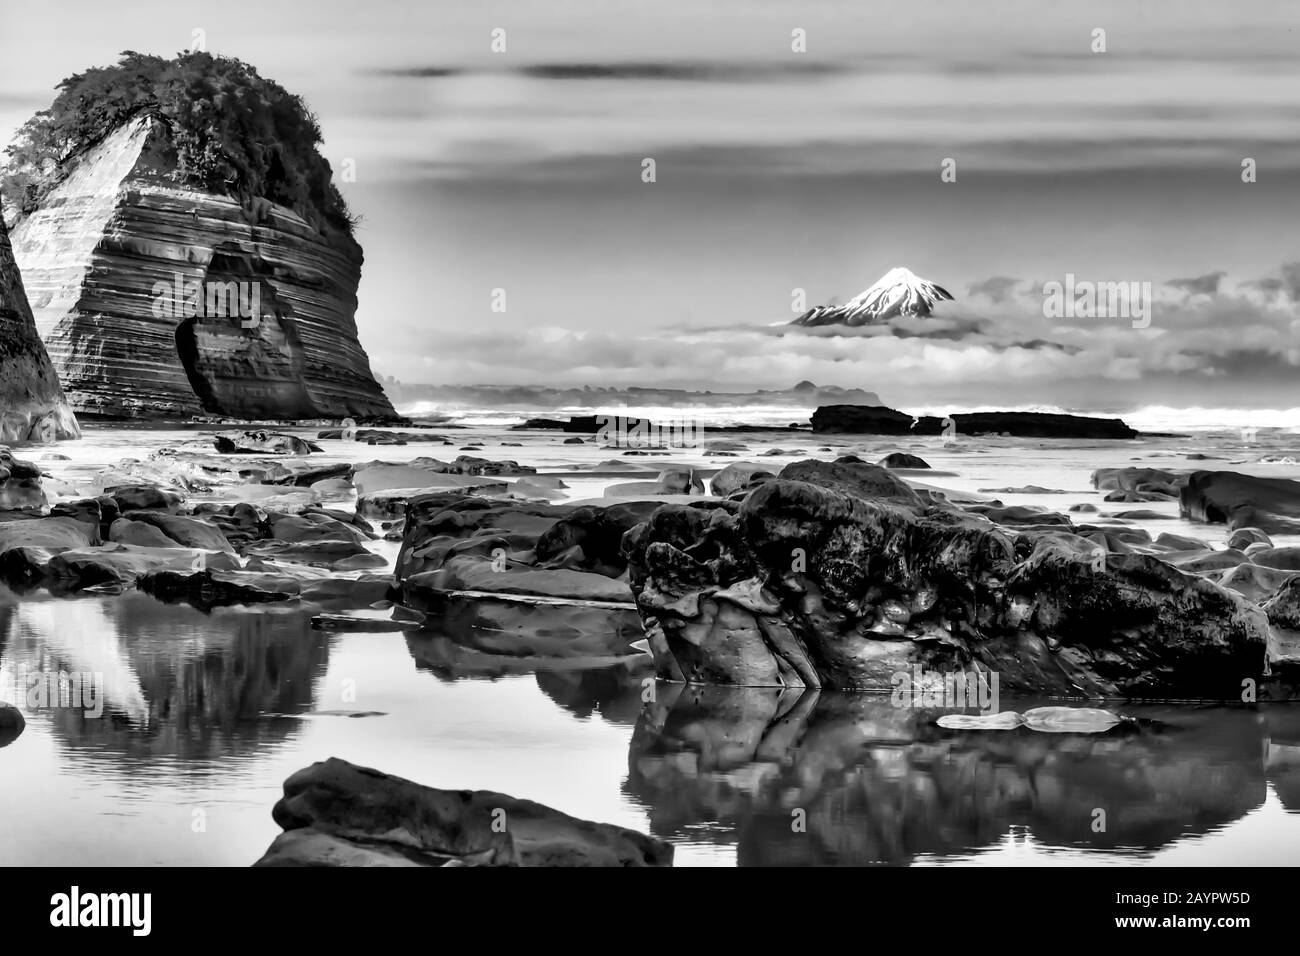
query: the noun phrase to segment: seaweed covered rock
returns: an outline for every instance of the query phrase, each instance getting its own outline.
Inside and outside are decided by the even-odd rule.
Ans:
[[[1260,679],[1268,672],[1269,628],[1264,613],[1237,594],[1143,553],[1108,554],[1079,536],[1038,529],[1018,532],[948,508],[918,506],[901,489],[880,483],[877,467],[844,463],[831,470],[792,466],[748,495],[735,515],[665,504],[626,538],[633,588],[661,678],[700,683],[803,686],[887,690],[893,675],[918,665],[934,670],[981,669],[999,674],[1003,691],[1088,696],[1237,697],[1242,678]],[[792,469],[824,484],[789,480]]]

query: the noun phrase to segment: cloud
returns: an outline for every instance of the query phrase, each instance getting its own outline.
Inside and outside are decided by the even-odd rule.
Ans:
[[[970,297],[984,296],[996,304],[1005,302],[1013,295],[1015,288],[1022,280],[1004,276],[994,276],[980,282],[969,284],[967,292]]]
[[[1275,276],[1232,285],[1214,273],[1201,279],[1172,281],[1173,288],[1210,289],[1194,297],[1165,297],[1151,303],[1151,327],[1137,330],[1129,318],[1048,319],[1035,296],[1025,295],[977,309],[967,304],[946,304],[933,317],[901,317],[876,326],[807,328],[791,326],[662,327],[641,332],[578,332],[557,328],[466,330],[444,336],[430,362],[434,380],[448,382],[538,382],[550,385],[708,387],[719,389],[787,388],[798,380],[875,390],[886,403],[910,409],[951,402],[1002,407],[1063,403],[1072,395],[1082,408],[1129,407],[1140,404],[1202,404],[1211,380],[1217,401],[1289,387],[1300,368],[1300,312],[1291,301],[1262,293],[1261,286],[1286,281]]]
[[[1168,280],[1165,285],[1185,292],[1189,295],[1203,294],[1207,295],[1217,293],[1222,279],[1227,275],[1221,270],[1198,277]]]

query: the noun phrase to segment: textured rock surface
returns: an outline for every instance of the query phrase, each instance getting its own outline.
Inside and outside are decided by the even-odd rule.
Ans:
[[[0,217],[0,442],[44,441],[80,437],[79,427],[66,401],[54,368],[38,335],[21,276],[14,258],[7,229]]]
[[[1209,523],[1224,523],[1232,530],[1250,528],[1269,534],[1300,534],[1300,482],[1283,478],[1266,478],[1225,471],[1198,471],[1191,474],[1179,491],[1180,513],[1184,517]]]
[[[753,490],[733,513],[666,504],[625,537],[633,588],[661,678],[698,683],[888,690],[894,675],[917,666],[944,671],[983,670],[1000,674],[1002,692],[1087,696],[1236,698],[1243,678],[1263,680],[1277,651],[1265,614],[1242,597],[1145,553],[1108,554],[1083,537],[1044,525],[1009,530],[970,514],[910,501],[887,470],[869,464],[800,462]]]
[[[167,178],[173,167],[164,124],[140,117],[109,135],[13,232],[14,253],[24,272],[36,323],[71,403],[78,412],[121,417],[158,417],[213,413],[251,418],[392,417],[394,410],[373,377],[353,321],[363,253],[355,241],[339,232],[322,233],[287,208],[263,201],[247,209],[231,198],[180,185]],[[243,283],[245,305],[258,304],[256,320],[227,304],[220,315],[186,316],[187,289],[203,288],[205,307],[216,283]]]

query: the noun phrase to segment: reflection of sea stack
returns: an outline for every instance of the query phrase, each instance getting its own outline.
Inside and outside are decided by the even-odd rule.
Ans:
[[[0,217],[0,442],[40,441],[81,437],[78,425],[66,401],[53,367],[37,332],[20,273],[14,259],[4,221]]]
[[[48,113],[77,133],[69,150],[54,150],[45,126],[34,120],[21,129],[6,185],[18,215],[12,238],[40,331],[71,403],[79,413],[123,417],[156,417],[210,413],[250,418],[393,417],[393,408],[374,379],[354,321],[362,258],[346,207],[331,179],[330,167],[317,151],[321,133],[299,100],[239,61],[191,53],[170,61],[131,53],[119,65],[68,80]],[[233,311],[233,301],[260,301],[255,318]],[[193,94],[198,89],[213,90],[211,102]]]
[[[919,277],[902,266],[888,271],[874,284],[844,305],[838,306],[817,306],[796,319],[790,324],[801,326],[847,325],[853,327],[874,324],[900,316],[929,316],[940,301],[953,301],[953,296],[945,289],[930,281]]]

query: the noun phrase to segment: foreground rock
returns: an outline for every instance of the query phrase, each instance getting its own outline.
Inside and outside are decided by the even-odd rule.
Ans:
[[[950,672],[972,670],[997,672],[1003,693],[1045,693],[1062,696],[1238,699],[1243,678],[1262,680],[1269,670],[1269,623],[1263,612],[1239,595],[1143,553],[1108,554],[1098,562],[1096,545],[1045,524],[1018,532],[945,506],[922,504],[887,470],[863,463],[798,462],[747,495],[735,514],[665,504],[625,538],[633,588],[660,678],[698,683],[888,690],[894,675],[917,666]]]
[[[14,258],[6,225],[0,220],[0,442],[50,441],[81,437],[79,426],[64,396],[59,380],[37,330],[21,276]]]
[[[285,831],[254,866],[433,866],[456,865],[513,866],[671,866],[673,846],[631,830],[574,818],[540,804],[488,791],[440,790],[331,757],[294,774],[284,783],[284,796],[274,807],[273,818]]]
[[[247,454],[304,456],[321,449],[317,446],[292,434],[262,431],[232,431],[220,433],[214,436],[213,442],[215,450],[220,454]]]
[[[8,446],[0,445],[0,513],[13,511],[32,512],[42,511],[48,503],[41,481],[41,472],[35,464],[15,458]]]
[[[836,434],[933,435],[965,435],[1004,434],[1019,437],[1054,439],[1132,439],[1139,433],[1118,419],[1104,419],[1060,414],[1025,412],[988,412],[956,414],[947,419],[931,416],[916,417],[882,406],[832,405],[817,408],[811,418],[813,432]]]
[[[492,500],[456,494],[422,494],[408,502],[396,575],[404,604],[427,615],[429,626],[487,653],[516,657],[616,660],[640,653],[631,645],[643,637],[641,623],[626,578],[626,561],[619,548],[624,534],[655,509],[653,503],[631,502],[603,508]]]

